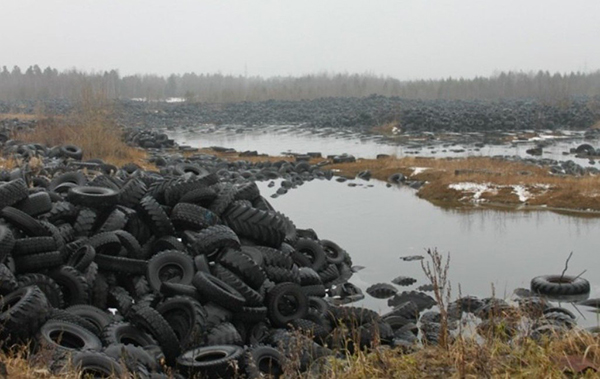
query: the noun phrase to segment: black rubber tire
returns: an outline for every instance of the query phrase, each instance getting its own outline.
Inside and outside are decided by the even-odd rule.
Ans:
[[[26,183],[23,179],[16,179],[9,182],[0,184],[0,209],[5,207],[14,205],[18,202],[27,198],[29,194]]]
[[[207,206],[213,201],[217,198],[217,193],[211,188],[205,187],[207,188],[199,188],[186,193],[179,199],[179,202],[191,203],[203,206]]]
[[[3,296],[16,290],[19,286],[16,278],[12,271],[4,264],[0,262],[0,296]]]
[[[185,245],[174,236],[163,236],[155,241],[152,245],[151,250],[151,254],[154,255],[160,252],[168,250],[175,250],[184,252],[187,251]]]
[[[91,245],[85,244],[71,254],[67,260],[66,264],[75,268],[75,269],[83,274],[94,260],[96,253],[95,249]]]
[[[188,180],[182,179],[184,178],[180,178],[172,184],[166,188],[164,193],[165,203],[170,206],[173,206],[179,202],[184,202],[180,199],[184,196],[189,193],[206,187],[206,184],[202,181],[195,178]]]
[[[323,269],[327,266],[327,261],[326,257],[325,252],[319,242],[311,239],[305,238],[299,238],[295,246],[296,251],[302,254],[308,258],[311,263],[311,268],[318,272]]]
[[[201,254],[209,256],[213,256],[217,252],[225,248],[240,249],[240,242],[235,232],[225,225],[213,225],[193,235],[193,241],[190,241],[191,249],[195,255]]]
[[[171,215],[171,221],[176,229],[180,231],[185,230],[199,231],[208,227],[218,224],[220,221],[218,216],[209,210],[194,204],[184,203],[179,203],[173,207]]]
[[[105,311],[92,305],[75,305],[70,307],[66,308],[66,311],[78,316],[86,320],[94,325],[98,330],[100,334],[108,325],[114,321],[114,317],[112,315]]]
[[[318,273],[312,269],[308,267],[303,267],[299,269],[300,284],[303,286],[316,285],[322,284],[322,281]]]
[[[78,208],[69,202],[63,201],[58,201],[52,204],[52,208],[47,214],[46,218],[49,222],[56,223],[60,221],[68,222],[72,222],[76,219],[78,212]]]
[[[42,325],[37,335],[36,342],[38,350],[57,352],[55,351],[63,351],[74,352],[79,350],[98,351],[102,350],[102,343],[98,337],[93,333],[81,326],[70,322],[50,319]]]
[[[51,252],[47,252],[22,256],[14,257],[16,272],[23,273],[33,272],[56,267],[63,264],[63,254],[59,251],[53,251]]]
[[[130,323],[129,322],[115,321],[105,327],[102,333],[102,340],[105,346],[116,344],[131,344],[135,346],[144,347],[155,345],[157,345],[157,341],[149,334],[141,330]]]
[[[92,333],[99,338],[102,328],[100,328],[86,319],[78,315],[62,309],[54,309],[56,308],[50,310],[48,320],[55,320],[62,321],[78,325],[78,326],[82,327]]]
[[[29,339],[47,319],[49,309],[48,302],[43,292],[36,286],[28,286],[20,288],[13,292],[0,298],[0,337],[3,342],[3,347],[8,347],[17,342],[23,342]]]
[[[10,255],[14,248],[16,242],[12,231],[5,226],[0,224],[0,262],[4,262],[6,258]]]
[[[129,258],[142,259],[142,247],[138,241],[133,235],[126,231],[122,230],[118,230],[113,233],[117,236],[122,247],[124,247],[128,254]]]
[[[286,232],[284,221],[274,211],[263,211],[243,203],[236,202],[230,206],[226,213],[223,215],[223,219],[228,226],[239,236],[250,238],[270,247],[278,248],[285,238]]]
[[[271,266],[266,266],[264,270],[265,270],[266,274],[271,281],[275,283],[280,283],[289,282],[297,284],[301,284],[299,273],[298,269],[287,269],[279,267]]]
[[[49,195],[47,192],[41,191],[30,195],[26,198],[15,204],[15,207],[31,216],[35,217],[51,211],[52,207],[52,203]]]
[[[242,346],[243,342],[239,332],[233,324],[229,322],[222,322],[209,330],[206,337],[206,341],[205,345],[237,345]]]
[[[274,286],[267,294],[267,306],[269,319],[274,326],[282,327],[286,325],[292,320],[305,317],[308,311],[308,298],[302,291],[299,285],[292,283],[281,283]]]
[[[138,275],[144,275],[148,268],[148,262],[144,260],[135,259],[118,256],[114,256],[101,254],[97,254],[94,259],[99,268],[102,270],[118,273]]]
[[[158,202],[154,198],[147,196],[140,201],[140,205],[138,208],[150,227],[157,237],[160,237],[166,235],[174,235],[175,231],[173,225],[165,212]]]
[[[224,267],[218,264],[216,264],[213,269],[213,274],[218,278],[232,287],[240,293],[246,300],[245,304],[250,307],[261,306],[264,300],[263,296],[259,293],[253,289],[232,272]]]
[[[92,246],[97,254],[102,255],[118,255],[120,251],[121,247],[121,243],[115,232],[102,232],[94,235],[90,237],[87,243]]]
[[[217,189],[217,196],[215,200],[211,204],[209,207],[210,210],[219,216],[223,214],[228,207],[234,202],[234,198],[236,191],[232,184],[224,182],[222,183],[216,184],[213,188]]]
[[[71,184],[74,186],[82,186],[87,184],[87,179],[82,171],[70,171],[72,172],[67,172],[53,178],[48,188],[50,191],[55,192],[58,187],[64,184]]]
[[[114,286],[109,289],[107,296],[107,305],[110,307],[116,308],[121,315],[127,317],[130,311],[133,306],[134,301],[128,291],[122,287],[118,286]]]
[[[339,264],[344,262],[347,252],[338,245],[332,241],[324,239],[320,241],[326,256],[327,262],[334,264]]]
[[[206,312],[200,303],[196,300],[192,298],[184,296],[174,296],[157,305],[156,309],[170,325],[175,333],[183,350],[195,347],[203,344],[207,326],[207,317]]]
[[[109,214],[106,219],[98,229],[98,233],[109,232],[120,231],[124,228],[127,223],[127,219],[125,213],[119,209],[115,207]]]
[[[570,276],[552,275],[537,276],[531,280],[531,288],[532,292],[542,295],[553,296],[563,296],[584,295],[590,292],[590,285],[588,281],[582,278]]]
[[[129,208],[134,208],[138,206],[141,200],[147,192],[147,188],[145,184],[140,180],[136,178],[131,178],[121,189],[119,195],[119,204]]]
[[[52,278],[61,288],[64,298],[66,306],[81,304],[87,304],[89,301],[89,286],[84,276],[71,266],[63,266],[59,268],[49,272],[48,276]]]
[[[227,252],[220,257],[219,262],[220,263],[241,278],[254,289],[259,289],[267,278],[261,267],[251,258],[247,255],[238,250],[228,249]]]
[[[178,370],[188,377],[196,377],[200,376],[211,379],[214,378],[226,378],[235,376],[235,363],[242,357],[244,350],[242,347],[234,345],[221,345],[219,346],[212,346],[202,347],[187,351],[177,358],[177,366]]]
[[[202,297],[208,301],[212,301],[226,309],[233,311],[241,310],[245,303],[245,298],[236,290],[221,280],[212,275],[200,271],[195,274],[192,282]]]
[[[146,274],[150,286],[155,292],[159,292],[162,282],[169,282],[190,285],[195,273],[195,268],[193,260],[190,256],[182,252],[171,250],[167,250],[154,255],[148,262]]]
[[[79,374],[83,378],[91,377],[96,378],[118,378],[125,377],[125,372],[119,362],[113,358],[103,353],[92,351],[84,351],[74,354],[71,360],[72,366]]]
[[[42,291],[51,307],[58,308],[64,308],[64,299],[62,291],[60,287],[53,279],[46,275],[34,273],[27,274],[18,276],[17,280],[19,287],[37,286]]]
[[[171,365],[175,364],[175,360],[180,353],[180,348],[179,341],[175,333],[169,324],[156,309],[148,307],[133,306],[130,314],[131,322],[140,329],[150,334],[156,339],[164,354],[167,364]]]
[[[257,185],[254,181],[247,181],[240,184],[235,188],[236,191],[234,197],[235,200],[247,200],[252,202],[257,199],[260,195],[260,191]]]
[[[271,266],[280,267],[286,269],[291,269],[293,262],[291,256],[285,253],[280,250],[264,246],[255,246],[254,248],[260,251],[263,256],[263,266]]]
[[[3,218],[4,218],[17,228],[23,231],[26,235],[31,236],[49,236],[50,232],[43,227],[36,219],[21,211],[15,208],[9,206],[5,206],[0,212]]]
[[[119,192],[113,189],[102,187],[84,186],[71,187],[66,198],[74,204],[91,208],[102,209],[114,206],[118,203],[119,196]]]
[[[59,149],[60,152],[63,156],[77,160],[81,160],[83,156],[83,152],[81,148],[75,145],[69,144],[64,144],[66,145],[61,145]]]
[[[245,357],[245,372],[248,379],[256,379],[264,377],[275,378],[279,378],[283,376],[286,363],[285,358],[280,351],[273,347],[265,345],[258,345],[250,347],[248,350]]]
[[[161,370],[156,358],[141,347],[128,344],[113,344],[105,348],[104,353],[117,361],[122,365],[126,367],[130,374],[150,379],[156,379],[163,378],[158,374]],[[169,379],[165,375],[163,379]]]
[[[93,210],[89,208],[81,208],[77,216],[73,225],[75,232],[76,236],[88,237],[91,233],[98,218],[97,213]]]

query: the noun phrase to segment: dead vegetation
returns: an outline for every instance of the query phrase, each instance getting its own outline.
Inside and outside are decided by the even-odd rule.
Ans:
[[[120,166],[127,163],[134,162],[145,168],[152,168],[146,160],[147,155],[144,150],[128,146],[123,139],[123,131],[113,120],[111,104],[102,93],[95,92],[91,87],[87,87],[82,93],[78,105],[73,113],[65,117],[57,118],[42,118],[36,116],[39,121],[36,127],[30,130],[17,131],[12,137],[17,140],[34,143],[41,143],[50,147],[58,145],[71,144],[78,146],[83,149],[83,159],[101,159],[108,163]]]
[[[417,195],[436,204],[457,205],[472,203],[473,199],[468,192],[449,188],[451,184],[464,183],[486,184],[491,190],[481,193],[481,199],[487,202],[514,206],[525,205],[571,209],[600,211],[600,177],[588,175],[579,177],[552,175],[547,168],[523,163],[487,157],[451,158],[444,159],[436,158],[406,157],[402,158],[390,157],[382,159],[360,159],[352,163],[345,163],[325,166],[329,168],[338,170],[341,175],[353,177],[363,170],[370,170],[373,178],[385,181],[393,174],[401,173],[411,180],[425,181],[427,183],[418,191]],[[526,202],[521,201],[513,187],[520,186],[530,194]]]

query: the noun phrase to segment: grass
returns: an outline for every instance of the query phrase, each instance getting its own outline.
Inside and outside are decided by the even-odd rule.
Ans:
[[[36,117],[39,121],[35,129],[15,132],[13,138],[21,141],[33,143],[40,143],[50,146],[69,144],[78,145],[83,151],[83,160],[97,158],[119,167],[127,163],[133,162],[147,169],[155,168],[147,163],[147,153],[142,149],[129,146],[123,140],[123,131],[114,121],[111,105],[102,94],[96,93],[89,89],[83,92],[79,103],[74,112],[66,117],[56,118],[52,117],[46,118]]]
[[[325,168],[337,169],[341,175],[352,177],[363,170],[370,170],[374,178],[385,181],[394,173],[401,173],[413,180],[419,180],[428,182],[416,193],[421,197],[437,204],[458,205],[474,200],[463,192],[449,188],[450,184],[462,182],[485,184],[498,190],[482,194],[482,199],[492,203],[498,203],[515,206],[524,204],[510,186],[522,185],[533,195],[526,201],[528,205],[570,209],[580,209],[600,211],[600,177],[588,175],[579,177],[552,175],[547,168],[523,163],[485,157],[451,158],[431,158],[409,157],[400,158],[390,157],[382,159],[360,159],[355,162],[329,165]],[[426,168],[426,170],[415,170],[415,168]]]

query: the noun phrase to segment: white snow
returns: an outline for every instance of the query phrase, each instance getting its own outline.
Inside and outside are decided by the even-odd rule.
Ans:
[[[487,191],[491,191],[496,192],[496,189],[489,187],[492,185],[489,183],[482,183],[484,184],[469,182],[462,182],[458,183],[450,184],[449,188],[454,190],[468,192],[473,194],[473,200],[479,200],[482,194]]]
[[[420,174],[421,173],[425,171],[431,169],[428,167],[411,167],[412,170],[413,168],[413,173],[412,171],[411,176]]]
[[[512,185],[513,191],[519,198],[519,201],[524,202],[525,202],[529,199],[531,195],[528,190],[524,186],[520,185],[514,185],[513,187]]]

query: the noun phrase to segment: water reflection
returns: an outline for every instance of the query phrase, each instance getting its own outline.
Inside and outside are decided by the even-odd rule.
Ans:
[[[316,180],[271,201],[276,208],[286,214],[301,228],[311,227],[316,230],[320,238],[331,239],[349,251],[355,264],[367,267],[353,276],[352,282],[365,291],[369,285],[379,282],[388,282],[400,275],[415,277],[418,283],[406,289],[413,289],[427,282],[419,262],[404,262],[398,257],[408,255],[424,255],[426,248],[435,248],[444,253],[451,252],[451,265],[450,276],[456,297],[460,285],[462,294],[490,296],[494,290],[498,296],[509,297],[517,287],[529,288],[529,282],[535,276],[562,272],[569,251],[575,253],[569,264],[568,274],[576,275],[587,269],[583,276],[592,282],[591,297],[600,296],[600,283],[595,280],[600,272],[600,254],[597,254],[599,218],[567,216],[547,211],[523,212],[484,209],[474,210],[440,208],[415,196],[412,190],[405,188],[386,188],[383,183],[373,182],[374,188],[350,187],[341,183]],[[360,304],[379,310],[388,310],[386,302],[367,296]],[[260,183],[262,193],[269,196],[277,187],[267,189],[267,183]],[[584,325],[595,325],[595,317],[587,316],[588,320],[579,320]]]

